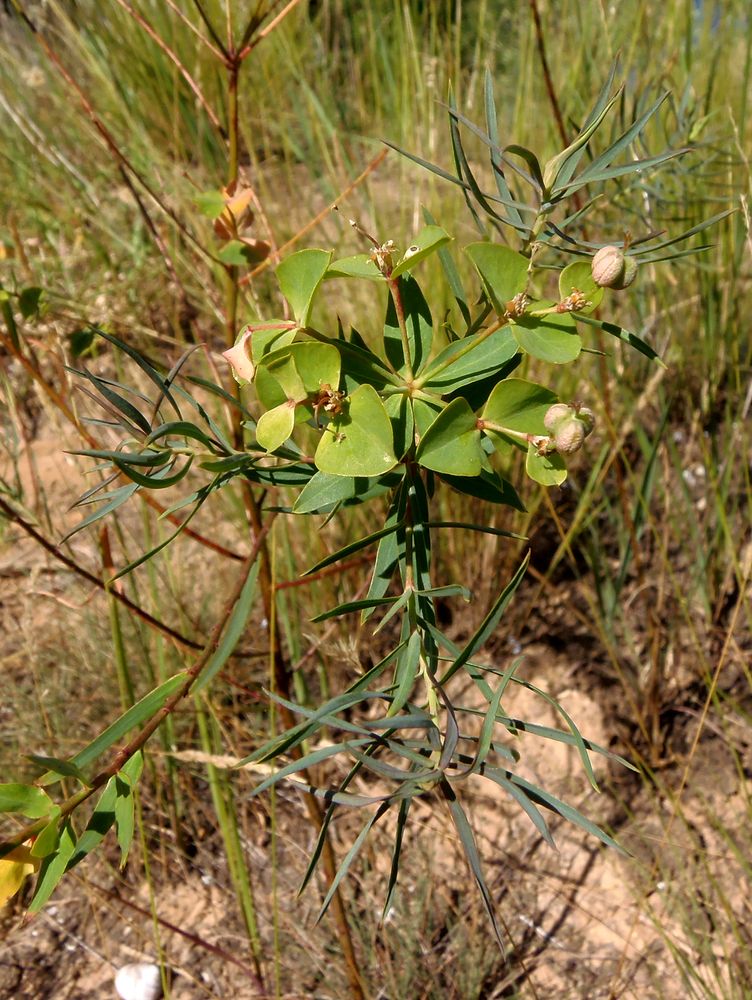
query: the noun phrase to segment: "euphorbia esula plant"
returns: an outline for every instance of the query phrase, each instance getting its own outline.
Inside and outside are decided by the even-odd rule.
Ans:
[[[345,517],[351,505],[371,504],[373,530],[308,569],[311,574],[363,550],[374,554],[366,595],[318,614],[313,621],[357,614],[363,622],[391,623],[398,637],[377,663],[321,704],[297,704],[271,693],[300,722],[278,734],[240,763],[277,761],[278,768],[255,787],[255,795],[288,778],[325,801],[324,822],[303,883],[308,881],[319,859],[330,820],[337,808],[364,808],[369,814],[323,901],[323,913],[374,824],[391,811],[397,815],[385,910],[397,882],[403,835],[416,797],[443,799],[459,835],[496,933],[496,923],[469,821],[458,797],[458,787],[472,775],[498,785],[524,810],[539,835],[553,843],[544,812],[560,814],[611,847],[615,842],[574,808],[519,775],[518,731],[573,745],[593,786],[591,754],[614,755],[586,740],[562,709],[563,730],[511,718],[502,701],[511,684],[524,685],[558,708],[554,700],[517,675],[519,661],[482,664],[476,658],[497,627],[526,570],[526,555],[510,580],[502,580],[480,626],[461,648],[440,629],[436,600],[472,597],[463,583],[436,579],[434,553],[444,531],[473,531],[512,536],[482,523],[445,522],[435,513],[438,492],[448,490],[503,508],[524,509],[520,495],[502,473],[514,449],[523,451],[528,477],[545,487],[558,486],[567,476],[566,459],[584,445],[595,421],[587,402],[560,400],[555,388],[525,378],[527,357],[552,365],[549,381],[555,386],[559,367],[576,361],[596,328],[658,361],[650,345],[612,321],[600,318],[634,280],[638,263],[671,259],[673,245],[717,220],[670,238],[653,233],[595,244],[584,238],[582,225],[593,203],[573,202],[578,193],[621,177],[623,184],[687,150],[671,150],[634,160],[632,146],[664,100],[658,100],[599,153],[584,155],[613,107],[613,72],[574,141],[545,164],[526,148],[499,143],[490,77],[486,86],[486,129],[469,122],[449,104],[456,174],[408,155],[461,188],[483,237],[462,249],[475,283],[465,291],[451,238],[426,212],[426,225],[402,249],[355,226],[368,245],[363,253],[339,260],[327,249],[304,249],[281,261],[276,274],[292,319],[257,319],[246,326],[225,356],[240,383],[245,435],[241,445],[182,385],[113,337],[159,389],[158,405],[139,407],[137,394],[126,399],[90,372],[81,372],[120,414],[129,440],[124,449],[85,452],[131,479],[78,527],[90,524],[138,492],[178,484],[193,463],[210,478],[182,504],[195,512],[218,489],[240,476],[253,489],[282,487],[295,493],[287,516]],[[112,742],[102,738],[64,764],[47,761],[43,766],[82,783],[82,792],[58,807],[40,787],[10,799],[35,822],[7,844],[7,850],[36,836],[42,869],[33,906],[42,905],[60,875],[99,840],[76,836],[67,817],[103,780],[88,785],[85,770]],[[354,327],[344,330],[336,317],[318,318],[317,296],[325,282],[368,281],[384,289],[384,330],[377,342],[367,343]],[[216,677],[217,656],[209,657],[152,693],[126,721],[144,728],[128,747],[133,762],[151,732],[147,720]],[[123,759],[109,775],[96,812],[108,815],[127,851],[132,789],[141,768]],[[421,286],[421,264],[437,254],[456,304],[453,323],[439,331]],[[239,191],[205,195],[219,236],[241,243],[248,206]],[[488,148],[495,191],[482,191],[462,146],[460,127],[469,128]],[[300,773],[336,756],[347,761],[335,788],[310,788]],[[252,574],[228,626],[239,635],[252,602]],[[480,695],[467,705],[456,697],[469,679]],[[351,790],[355,776],[372,777],[372,794]],[[199,414],[195,422],[184,417],[182,405]],[[174,408],[167,422],[160,417],[163,404]]]

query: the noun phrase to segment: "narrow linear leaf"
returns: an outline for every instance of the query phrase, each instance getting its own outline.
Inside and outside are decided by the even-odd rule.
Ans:
[[[30,913],[36,913],[42,908],[56,888],[65,871],[76,845],[75,835],[70,821],[66,821],[61,830],[59,843],[56,851],[48,856],[43,860],[36,884],[35,891],[28,909]]]
[[[525,228],[520,214],[515,204],[515,200],[505,178],[498,134],[497,115],[493,92],[493,79],[490,69],[486,68],[484,83],[484,102],[487,134],[490,141],[489,149],[491,162],[498,191],[500,196],[508,206],[508,210],[511,221],[521,228]]]
[[[298,251],[281,262],[277,269],[276,274],[283,294],[290,304],[297,323],[301,326],[307,326],[315,295],[326,273],[332,258],[332,252],[312,248]]]
[[[217,674],[224,666],[234,651],[245,630],[250,613],[256,598],[256,585],[259,568],[258,559],[250,567],[238,599],[234,606],[217,649],[210,658],[192,689],[193,693],[198,693],[208,686]]]
[[[629,856],[629,852],[622,847],[609,835],[586,817],[575,808],[560,800],[543,789],[527,781],[519,776],[507,771],[503,774],[508,780],[525,791],[531,800],[557,813],[623,856]]]
[[[392,852],[392,859],[387,887],[387,891],[382,916],[382,922],[387,918],[390,909],[393,896],[397,883],[404,832],[407,822],[410,806],[412,801],[409,797],[400,802],[394,836],[394,844]]]
[[[371,598],[348,602],[344,603],[326,611],[312,618],[310,622],[317,623],[347,614],[353,613],[386,605],[391,605],[398,601],[398,597],[384,597],[380,598]]]
[[[83,749],[71,758],[70,763],[83,770],[114,744],[119,741],[132,729],[142,724],[159,710],[165,702],[186,680],[186,672],[180,672],[149,693],[115,721]],[[39,784],[45,786],[53,783],[59,780],[59,776],[50,771],[39,779]]]
[[[612,336],[626,343],[650,360],[655,362],[665,368],[666,366],[657,353],[643,340],[637,335],[616,324],[600,320],[574,312],[573,316],[579,321],[602,330]]]
[[[510,601],[523,579],[530,559],[529,550],[512,578],[502,591],[484,620],[441,679],[440,683],[442,688],[449,678],[468,662],[477,650],[481,648],[494,632]]]
[[[556,845],[554,841],[549,828],[543,816],[536,806],[521,788],[509,781],[500,770],[486,766],[483,770],[483,775],[496,783],[513,798],[528,816],[543,839],[551,847],[555,849]]]
[[[141,354],[128,344],[113,335],[93,326],[91,328],[94,333],[107,341],[131,358],[160,391],[172,406],[179,419],[181,416],[179,408],[170,393],[169,388],[160,374]]]
[[[87,787],[88,782],[85,776],[77,765],[71,761],[63,760],[53,757],[34,754],[28,754],[26,757],[39,766],[60,776],[72,778]]]
[[[78,864],[98,846],[115,823],[115,805],[117,797],[117,779],[114,775],[108,781],[83,832],[76,842],[75,849],[68,861],[66,871],[70,870]]]
[[[499,947],[504,955],[505,950],[496,918],[492,898],[486,884],[478,851],[469,822],[448,781],[443,780],[439,787],[449,807],[452,819],[480,893],[482,902],[491,923]]]
[[[373,742],[373,737],[363,737],[359,739],[346,741],[321,748],[295,760],[274,772],[254,787],[251,793],[251,798],[256,797],[288,777],[299,772],[316,766],[332,757],[349,752],[355,747],[367,746]]]
[[[407,701],[414,685],[418,670],[421,652],[421,637],[419,631],[414,631],[410,636],[402,652],[397,659],[397,664],[395,669],[394,682],[396,688],[393,701],[388,712],[388,717],[395,716],[399,713]]]
[[[302,576],[309,576],[334,563],[339,561],[393,533],[402,527],[402,521],[394,524],[388,525],[378,531],[356,541],[329,555],[305,572]]]
[[[131,422],[147,435],[151,429],[149,422],[134,405],[110,388],[105,380],[96,376],[84,367],[81,372],[102,395],[107,400]]]
[[[319,923],[326,911],[338,887],[361,848],[372,828],[389,808],[389,803],[383,802],[365,825],[343,859],[328,891],[315,922]]]

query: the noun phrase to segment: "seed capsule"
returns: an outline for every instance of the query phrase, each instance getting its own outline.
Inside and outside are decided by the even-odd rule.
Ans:
[[[573,413],[573,408],[564,403],[558,403],[550,406],[544,417],[544,425],[547,430],[553,431],[559,423],[570,418]]]
[[[634,281],[637,271],[637,261],[632,257],[627,257],[621,248],[610,245],[600,249],[593,258],[591,267],[593,280],[599,287],[607,287],[619,290],[625,289]]]
[[[556,431],[553,438],[557,452],[565,455],[574,453],[580,449],[585,439],[585,429],[583,424],[575,418],[573,418],[564,422]]]
[[[561,454],[571,454],[580,449],[585,439],[592,431],[594,424],[594,414],[589,408],[561,403],[550,406],[544,417],[544,425],[550,433],[550,441],[554,449]]]

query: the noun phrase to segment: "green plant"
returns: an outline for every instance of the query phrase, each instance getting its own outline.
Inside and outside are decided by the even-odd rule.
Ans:
[[[451,237],[427,215],[427,224],[400,255],[392,243],[355,229],[370,243],[370,252],[337,260],[326,250],[304,249],[281,262],[276,276],[292,317],[251,323],[226,353],[242,385],[252,384],[261,416],[217,385],[200,386],[235,409],[234,433],[229,433],[178,377],[185,358],[168,372],[104,330],[98,333],[125,352],[157,389],[157,399],[80,367],[78,373],[100,394],[126,436],[118,448],[79,451],[112,469],[112,474],[81,500],[89,502],[120,474],[131,482],[109,494],[78,530],[121,507],[134,493],[176,487],[195,465],[210,475],[207,482],[167,510],[191,509],[176,535],[212,495],[239,478],[248,496],[255,545],[207,648],[191,667],[162,683],[70,761],[35,758],[47,772],[34,786],[5,785],[3,809],[35,820],[7,840],[4,851],[27,851],[18,864],[42,863],[32,908],[40,908],[65,871],[98,844],[114,823],[125,855],[132,830],[132,789],[145,743],[180,701],[211,683],[242,634],[265,565],[258,557],[278,515],[333,515],[365,503],[384,514],[382,524],[309,568],[311,577],[367,549],[376,552],[366,595],[319,614],[315,622],[357,613],[364,622],[380,611],[379,631],[396,633],[395,644],[345,690],[312,708],[292,701],[274,660],[270,696],[286,726],[239,765],[287,761],[257,785],[256,795],[288,778],[327,805],[303,885],[327,851],[327,832],[338,807],[369,807],[373,810],[333,877],[320,912],[324,913],[374,825],[391,812],[396,824],[385,911],[397,882],[403,836],[416,797],[441,799],[455,825],[500,944],[501,940],[473,834],[457,793],[463,781],[474,775],[499,785],[521,806],[542,838],[553,843],[542,809],[568,819],[609,846],[616,842],[572,806],[519,776],[513,737],[521,731],[574,746],[594,787],[590,752],[627,762],[584,738],[572,719],[549,696],[518,676],[518,660],[502,670],[476,661],[524,576],[527,556],[496,595],[478,628],[460,649],[441,629],[436,612],[437,601],[471,596],[462,582],[446,584],[433,578],[434,550],[444,531],[477,531],[518,540],[514,533],[480,524],[436,519],[431,510],[437,491],[446,489],[502,507],[522,509],[522,500],[502,473],[515,449],[523,453],[528,477],[545,486],[560,485],[568,475],[563,457],[578,449],[593,426],[593,413],[518,373],[528,358],[553,365],[571,364],[585,349],[589,330],[603,331],[655,362],[658,355],[641,337],[595,315],[606,285],[625,288],[637,261],[656,262],[703,249],[671,250],[722,216],[667,239],[656,233],[620,240],[631,269],[628,281],[593,275],[590,258],[605,245],[586,240],[581,226],[594,201],[572,203],[578,192],[661,165],[688,150],[670,150],[620,164],[664,100],[655,101],[602,152],[582,165],[590,143],[616,103],[612,73],[574,142],[544,164],[525,146],[499,144],[490,75],[486,83],[486,130],[475,125],[449,105],[456,173],[418,161],[462,188],[477,226],[516,234],[520,250],[483,240],[464,247],[477,275],[478,292],[468,295],[448,247]],[[382,340],[369,346],[355,328],[321,331],[312,318],[324,282],[351,279],[371,282],[387,292]],[[229,241],[227,331],[235,329],[238,267],[248,260],[236,177],[226,190],[204,194],[201,207],[219,222],[216,233]],[[446,344],[435,343],[435,321],[413,270],[436,253],[456,301],[456,319],[444,327]],[[557,708],[566,726],[561,731],[506,715],[501,701],[511,684],[523,685]],[[488,148],[496,193],[483,191],[462,144],[461,127],[470,129]],[[334,789],[315,786],[305,774],[342,754],[350,768]],[[277,486],[295,490],[295,502],[261,515],[262,494]],[[103,788],[85,832],[78,836],[71,821],[75,810]],[[64,777],[80,784],[80,789],[56,805],[42,788]],[[138,731],[107,765],[92,775],[88,768],[132,728]],[[485,706],[453,694],[461,677],[471,680]],[[112,577],[123,577],[164,547],[168,538],[141,555]],[[351,785],[368,775],[377,794],[353,793]],[[341,735],[337,742],[318,744],[324,729]],[[262,591],[274,618],[273,590],[261,582]],[[558,282],[553,298],[548,284],[553,270]],[[520,184],[530,189],[529,202],[519,195]],[[562,268],[565,254],[578,258]]]

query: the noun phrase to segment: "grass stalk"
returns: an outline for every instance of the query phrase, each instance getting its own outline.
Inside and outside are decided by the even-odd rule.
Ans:
[[[263,983],[262,959],[263,952],[258,927],[251,876],[239,836],[239,820],[232,788],[228,776],[211,763],[206,763],[206,772],[214,809],[223,843],[231,879],[246,930],[253,964],[259,980]],[[217,753],[218,747],[211,731],[205,703],[202,695],[195,695],[193,700],[201,747],[204,753],[210,756]]]

